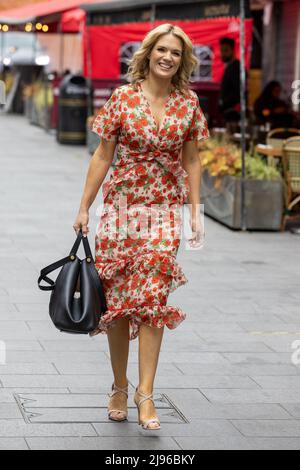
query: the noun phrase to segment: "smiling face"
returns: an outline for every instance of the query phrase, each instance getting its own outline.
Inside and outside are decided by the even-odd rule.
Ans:
[[[176,73],[181,63],[182,58],[183,48],[181,40],[172,34],[166,34],[161,36],[154,46],[151,52],[149,59],[149,69],[151,73],[160,78],[171,79]]]

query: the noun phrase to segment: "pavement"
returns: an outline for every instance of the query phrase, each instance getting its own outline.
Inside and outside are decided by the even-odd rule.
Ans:
[[[2,363],[0,367],[0,449],[94,449],[125,450],[262,449],[300,449],[300,292],[299,288],[300,238],[289,232],[250,232],[232,231],[205,216],[206,242],[202,250],[181,249],[178,258],[189,281],[170,295],[168,304],[181,307],[187,314],[187,319],[174,330],[165,329],[155,384],[154,397],[162,428],[157,431],[144,431],[137,424],[137,411],[133,402],[134,387],[138,382],[138,339],[131,341],[128,370],[130,385],[128,422],[116,423],[107,420],[106,409],[112,378],[107,335],[93,337],[70,335],[57,331],[48,316],[49,292],[39,290],[37,284],[40,269],[68,254],[74,240],[73,223],[78,209],[90,156],[84,146],[58,145],[54,136],[29,123],[24,116],[0,115],[1,166],[0,177],[1,218],[0,245],[0,339]],[[98,209],[101,197],[100,192],[90,211],[90,235],[95,233]]]

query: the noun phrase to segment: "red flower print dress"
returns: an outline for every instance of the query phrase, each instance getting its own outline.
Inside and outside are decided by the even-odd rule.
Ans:
[[[140,324],[161,328],[165,325],[170,329],[175,329],[187,316],[181,309],[166,304],[169,293],[188,281],[176,259],[181,237],[181,210],[189,191],[188,176],[181,164],[181,149],[184,141],[206,139],[209,135],[206,119],[200,107],[196,93],[191,90],[183,94],[176,88],[170,93],[165,108],[165,115],[159,130],[139,81],[135,84],[127,84],[117,87],[94,120],[92,130],[108,141],[116,140],[118,144],[116,160],[109,180],[102,185],[104,206],[100,219],[95,239],[95,266],[103,282],[108,309],[102,317],[98,326],[90,335],[105,333],[119,319],[125,317],[129,319],[130,341],[138,336]]]

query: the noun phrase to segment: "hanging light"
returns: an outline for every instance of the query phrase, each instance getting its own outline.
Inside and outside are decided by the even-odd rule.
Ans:
[[[2,30],[3,32],[7,32],[9,30],[9,26],[5,24],[3,25],[2,26]]]
[[[32,23],[27,23],[25,26],[25,31],[28,32],[32,31]]]
[[[37,30],[41,30],[42,28],[42,24],[40,23],[36,23],[35,27]]]
[[[43,32],[47,32],[49,29],[48,25],[43,25],[42,28]]]

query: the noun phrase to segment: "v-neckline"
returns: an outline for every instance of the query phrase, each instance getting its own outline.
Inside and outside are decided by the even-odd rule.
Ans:
[[[157,123],[153,114],[149,100],[146,97],[142,88],[141,82],[139,81],[138,83],[142,97],[149,110],[154,126],[156,134],[160,133],[164,125],[166,118],[170,100],[173,95],[175,91],[175,87],[174,86],[168,97],[165,104],[164,109],[164,114],[160,124],[159,128],[157,127]]]

